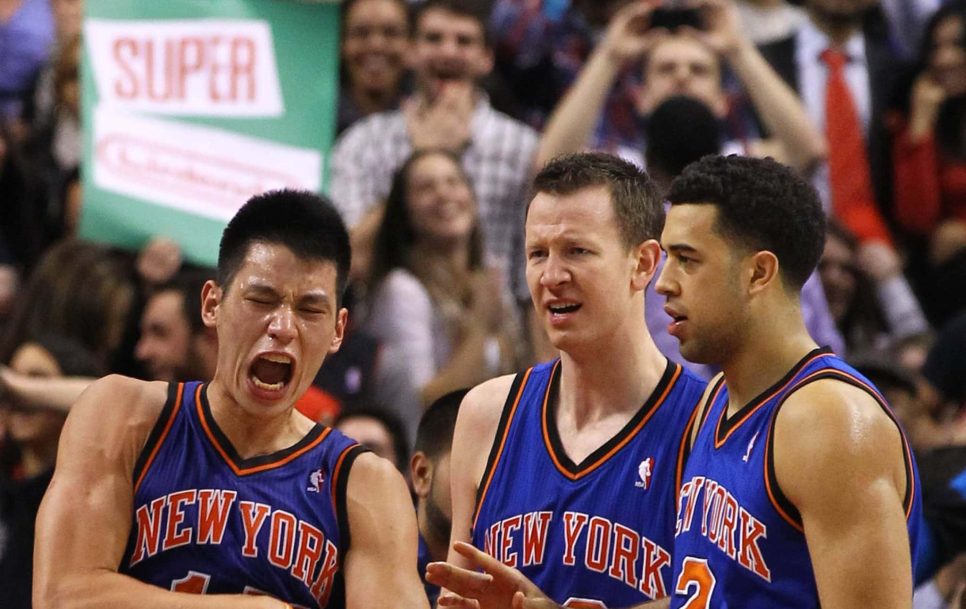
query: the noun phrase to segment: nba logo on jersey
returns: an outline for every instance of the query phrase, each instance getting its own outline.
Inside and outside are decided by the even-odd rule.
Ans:
[[[638,467],[638,473],[640,480],[635,483],[635,487],[645,489],[643,490],[648,490],[650,483],[654,463],[652,457],[648,457],[641,462]]]
[[[321,468],[312,472],[309,477],[309,486],[305,489],[308,491],[312,491],[318,493],[322,491],[321,487],[325,479],[325,474]]]

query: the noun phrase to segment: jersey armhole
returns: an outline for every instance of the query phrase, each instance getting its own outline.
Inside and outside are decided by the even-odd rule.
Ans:
[[[166,402],[146,441],[135,464],[132,474],[134,492],[136,493],[144,478],[150,469],[152,463],[171,428],[183,401],[184,391],[184,383],[169,383]]]
[[[332,486],[333,498],[339,531],[339,559],[340,565],[350,547],[351,541],[347,503],[347,490],[350,471],[356,457],[370,451],[358,443],[345,448],[336,463]]]
[[[694,427],[698,422],[698,414],[704,402],[702,395],[698,400],[692,410],[680,441],[676,466],[675,483],[674,491],[676,504],[679,497],[680,490],[683,483],[683,476],[686,463],[692,449],[691,443],[691,439]]]
[[[515,377],[508,393],[483,474],[478,484],[472,521],[472,526],[474,529],[488,488],[500,459],[508,434],[510,425],[532,370],[532,368],[523,373],[518,373]]]
[[[907,521],[911,513],[914,499],[916,481],[913,469],[910,446],[898,421],[879,393],[867,384],[845,372],[830,370],[809,376],[790,390],[776,408],[769,425],[766,445],[765,478],[769,499],[782,517],[800,532],[804,532],[800,513],[797,509],[782,491],[778,482],[774,464],[773,434],[778,415],[782,406],[791,394],[808,384],[822,379],[834,379],[857,388],[869,394],[897,428],[902,446],[904,467],[906,478],[905,492],[903,498],[903,508]]]

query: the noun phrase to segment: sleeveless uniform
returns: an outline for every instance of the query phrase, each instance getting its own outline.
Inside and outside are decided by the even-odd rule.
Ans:
[[[679,501],[674,548],[675,561],[671,608],[692,607],[723,609],[728,607],[757,608],[812,609],[819,606],[816,584],[799,513],[778,487],[773,465],[773,430],[778,411],[791,393],[809,383],[824,379],[835,379],[862,389],[873,397],[892,420],[897,421],[881,396],[870,382],[828,350],[815,349],[794,366],[782,379],[728,419],[728,392],[722,378],[713,383],[707,408],[684,472]],[[911,547],[916,548],[922,510],[920,486],[913,456],[904,435],[902,439],[907,478],[904,504]]]
[[[671,361],[650,398],[621,431],[577,466],[565,454],[557,430],[553,409],[559,386],[561,363],[557,360],[537,366],[517,376],[510,391],[477,496],[472,543],[503,562],[519,569],[558,603],[573,607],[623,607],[666,596],[669,592],[675,496],[687,429],[706,384]]]
[[[350,464],[364,450],[354,441],[327,427],[316,425],[300,442],[280,452],[249,459],[241,459],[213,419],[203,383],[170,384],[168,400],[134,469],[134,510],[132,528],[119,572],[167,589],[195,593],[263,593],[307,609],[344,606],[341,566],[349,543],[345,496]]]

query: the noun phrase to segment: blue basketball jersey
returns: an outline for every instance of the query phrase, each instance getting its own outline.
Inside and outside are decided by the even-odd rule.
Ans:
[[[713,383],[706,410],[685,467],[679,498],[674,547],[674,585],[671,607],[772,609],[813,609],[819,606],[816,583],[799,513],[778,487],[773,464],[773,436],[775,418],[789,394],[809,383],[832,378],[860,388],[870,394],[899,428],[899,424],[882,397],[870,382],[828,350],[815,349],[769,389],[728,418],[728,390],[722,378]],[[916,548],[922,509],[920,487],[913,455],[903,433],[902,439],[907,478],[904,502],[911,548]]]
[[[561,366],[558,360],[535,367],[517,376],[510,391],[478,493],[473,526],[473,544],[505,563],[517,568],[557,602],[570,607],[623,607],[666,596],[670,590],[675,495],[688,425],[705,388],[704,382],[670,361],[651,397],[618,434],[577,465],[566,456],[556,427],[554,411],[559,384]]]
[[[119,571],[143,581],[171,590],[196,593],[238,593],[267,594],[301,608],[343,607],[343,584],[340,571],[349,542],[345,495],[350,466],[363,449],[354,441],[329,428],[317,424],[302,440],[281,452],[242,460],[216,424],[207,401],[204,383],[170,384],[168,400],[134,469],[134,511],[128,544]]]

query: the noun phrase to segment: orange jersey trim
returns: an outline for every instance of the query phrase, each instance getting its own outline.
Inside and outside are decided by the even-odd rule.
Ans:
[[[869,392],[884,412],[896,426],[900,434],[903,450],[904,467],[906,474],[907,487],[904,499],[904,510],[905,520],[909,520],[914,504],[916,485],[916,478],[912,469],[912,455],[910,445],[903,429],[885,399],[876,388],[846,371],[828,368],[814,372],[802,379],[796,388],[803,386],[814,380],[821,380],[821,378],[835,378],[846,379]],[[771,484],[769,472],[769,458],[764,458],[764,477],[767,494],[772,505],[781,517],[795,529],[804,534],[804,527],[799,521],[792,517],[783,509]],[[766,455],[771,454],[772,438],[775,426],[773,420],[766,438]],[[777,483],[777,472],[775,478]]]
[[[198,418],[210,442],[231,470],[238,476],[244,476],[282,467],[318,445],[332,432],[331,428],[327,428],[315,439],[300,449],[287,455],[279,460],[247,468],[239,468],[232,460],[217,439],[209,426],[203,411],[201,393],[205,385],[201,384],[196,388],[195,401]]]
[[[544,398],[541,416],[542,426],[542,433],[547,451],[557,470],[568,479],[575,481],[588,475],[600,467],[631,441],[640,431],[660,407],[674,386],[683,371],[681,365],[676,365],[675,370],[665,389],[655,402],[646,415],[625,437],[597,460],[586,467],[575,473],[569,472],[559,460],[552,446],[547,425],[551,381],[548,385]],[[559,360],[552,373],[551,378],[557,373],[557,369],[560,365]]]
[[[499,442],[499,448],[495,458],[490,468],[484,472],[484,480],[478,503],[475,507],[472,522],[472,529],[475,529],[481,508],[484,503],[491,483],[496,470],[501,460],[506,444],[507,438],[522,396],[532,371],[532,367],[526,371],[520,384],[509,413],[506,424]]]
[[[796,380],[794,376],[783,384],[766,395],[756,399],[759,403],[742,415],[740,419],[731,425],[723,438],[719,439],[718,437],[722,422],[727,418],[727,404],[722,410],[715,427],[714,432],[715,449],[721,448],[727,441],[730,436],[754,414],[760,410],[764,405],[776,395],[783,391]],[[828,352],[819,352],[796,366],[799,370],[803,369],[814,361],[819,358],[829,356]],[[717,398],[717,394],[713,397]]]
[[[333,504],[333,508],[338,512],[337,492],[342,466],[348,454],[354,449],[360,446],[359,444],[351,444],[344,449],[340,454],[333,469],[332,477],[331,490]],[[327,429],[324,435],[328,435],[331,429]]]
[[[680,491],[683,481],[683,472],[685,465],[686,457],[686,453],[690,453],[691,448],[690,443],[690,439],[693,429],[693,427],[696,423],[698,413],[701,409],[703,401],[700,397],[698,401],[693,409],[681,440],[677,459],[675,479],[675,505],[680,498]]]
[[[137,480],[134,485],[134,492],[136,493],[147,474],[151,466],[166,438],[180,409],[182,403],[184,387],[184,383],[179,383],[176,396],[176,400],[162,433],[152,448],[150,454],[143,467]]]

